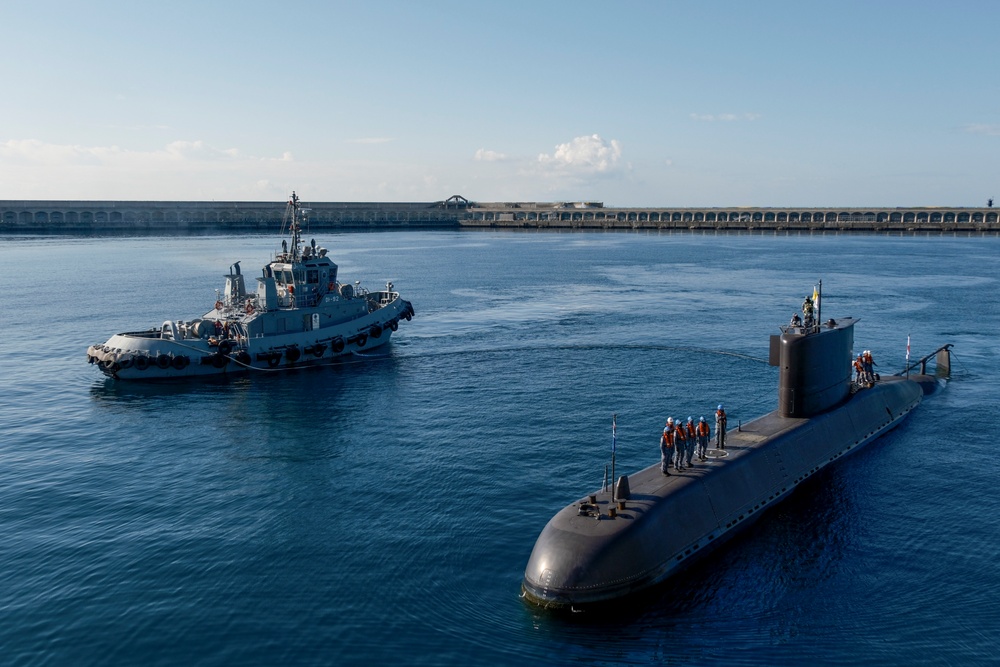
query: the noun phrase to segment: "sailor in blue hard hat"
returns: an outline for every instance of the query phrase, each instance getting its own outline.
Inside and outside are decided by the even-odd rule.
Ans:
[[[697,439],[699,459],[703,461],[707,460],[706,454],[708,442],[710,434],[710,428],[703,415],[701,416],[695,428]]]
[[[690,467],[696,446],[696,431],[692,416],[689,416],[684,427],[687,443],[685,460],[688,467]]]
[[[691,443],[688,442],[684,425],[680,417],[674,419],[675,433],[675,469],[681,472],[684,468],[684,461],[686,457],[686,453]]]

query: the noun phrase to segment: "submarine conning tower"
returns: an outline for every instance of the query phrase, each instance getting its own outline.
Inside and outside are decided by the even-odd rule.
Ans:
[[[779,367],[778,412],[783,417],[811,417],[837,406],[850,396],[854,324],[859,320],[850,317],[837,320],[831,319],[811,327],[783,326],[781,335],[772,335],[770,341],[769,364]]]

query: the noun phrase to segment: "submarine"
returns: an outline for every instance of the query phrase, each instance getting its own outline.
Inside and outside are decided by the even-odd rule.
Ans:
[[[659,462],[568,505],[551,518],[538,537],[528,561],[521,588],[521,599],[545,609],[580,611],[609,604],[655,586],[693,564],[751,525],[764,511],[785,499],[809,478],[900,424],[922,400],[942,387],[950,369],[950,343],[910,365],[908,342],[906,370],[900,375],[876,377],[873,384],[860,386],[851,379],[855,318],[846,318],[801,326],[787,325],[770,337],[768,364],[779,367],[778,409],[726,432],[726,450],[712,450],[710,460],[668,476],[661,472]],[[935,374],[927,374],[927,362],[933,358]]]

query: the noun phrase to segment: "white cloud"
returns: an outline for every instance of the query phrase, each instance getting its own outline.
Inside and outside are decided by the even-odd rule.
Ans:
[[[551,167],[561,171],[569,171],[583,174],[604,173],[615,171],[619,167],[622,151],[621,144],[616,140],[606,141],[596,134],[574,138],[569,142],[557,145],[553,154],[540,154],[537,161],[544,167]]]
[[[298,165],[289,151],[278,157],[259,157],[246,155],[236,148],[220,149],[201,141],[175,141],[155,150],[130,150],[115,146],[87,146],[50,143],[29,139],[0,142],[0,198],[170,198],[181,192],[191,193],[180,197],[197,197],[200,191],[215,197],[215,192],[240,191],[251,194],[259,190],[262,184],[277,183],[272,189],[280,191],[297,182],[306,171],[305,165]]]
[[[691,113],[690,117],[694,120],[702,122],[720,122],[749,121],[753,121],[760,118],[760,114],[753,113],[733,114],[735,113],[712,114],[703,114]]]
[[[241,159],[239,149],[217,149],[200,141],[175,141],[168,144],[165,149],[166,155],[172,159],[181,160],[216,160]]]
[[[489,162],[502,161],[507,159],[506,154],[481,148],[474,153],[474,159],[478,161],[484,161]]]
[[[223,149],[216,148],[201,141],[175,141],[168,144],[162,149],[151,151],[135,151],[123,149],[117,146],[87,146],[51,144],[35,140],[10,140],[0,144],[0,162],[68,167],[78,165],[140,168],[144,166],[154,168],[170,163],[185,162],[242,161],[257,162],[263,160],[293,161],[292,153],[286,152],[279,158],[260,158],[243,155],[237,148]]]
[[[29,164],[52,165],[77,165],[98,164],[119,157],[125,153],[118,146],[100,147],[87,147],[76,145],[68,145],[50,144],[35,140],[10,140],[0,144],[0,161],[25,165]]]
[[[968,124],[963,128],[965,132],[975,134],[980,134],[988,136],[1000,136],[1000,125],[994,124]]]

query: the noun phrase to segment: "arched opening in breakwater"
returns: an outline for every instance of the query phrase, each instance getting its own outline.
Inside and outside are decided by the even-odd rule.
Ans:
[[[443,201],[407,203],[403,202],[310,202],[309,225],[318,230],[455,228],[622,229],[889,231],[1000,232],[998,210],[988,207],[803,208],[737,207],[680,208],[676,207],[606,207],[600,202],[475,202],[457,194]],[[47,233],[110,232],[131,233],[185,233],[270,232],[280,227],[284,207],[280,203],[258,202],[7,200],[0,202],[0,231]]]

